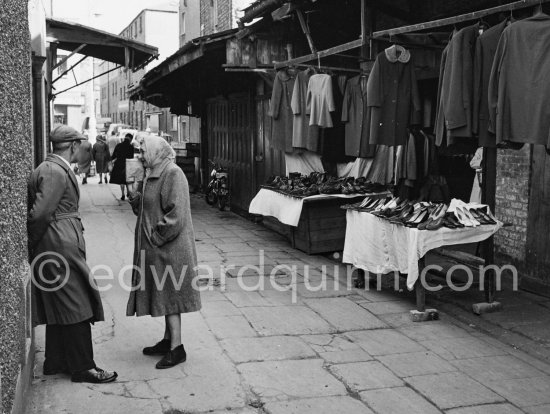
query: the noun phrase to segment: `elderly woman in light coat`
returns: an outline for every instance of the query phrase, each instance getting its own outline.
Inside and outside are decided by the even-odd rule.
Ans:
[[[156,369],[169,368],[186,360],[186,353],[181,340],[181,314],[201,310],[200,294],[196,287],[197,262],[194,232],[191,217],[188,183],[183,172],[174,162],[175,152],[166,141],[153,135],[147,135],[139,138],[141,156],[146,172],[143,184],[137,186],[137,191],[131,193],[130,202],[134,212],[138,217],[135,231],[134,272],[132,276],[133,287],[127,306],[127,315],[150,315],[154,317],[164,316],[166,325],[164,338],[156,344],[142,349],[145,355],[163,355],[162,359],[156,364]]]

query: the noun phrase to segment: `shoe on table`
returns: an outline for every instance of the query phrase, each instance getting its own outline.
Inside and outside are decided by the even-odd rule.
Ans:
[[[171,350],[167,353],[165,355],[156,365],[156,369],[163,369],[170,368],[178,364],[186,361],[186,353],[183,345],[179,345],[179,346]]]
[[[170,340],[166,339],[163,339],[153,346],[143,348],[143,354],[146,355],[160,355],[164,356],[166,354],[171,351],[170,344]]]
[[[101,383],[107,383],[115,381],[118,376],[119,375],[115,372],[106,371],[96,367],[89,370],[79,372],[72,375],[71,380],[73,382]]]

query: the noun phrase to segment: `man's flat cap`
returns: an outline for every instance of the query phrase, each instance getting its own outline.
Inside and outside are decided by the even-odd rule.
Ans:
[[[56,125],[53,129],[50,134],[50,141],[56,143],[64,142],[79,141],[85,140],[88,138],[80,133],[75,129],[69,126],[65,125]]]

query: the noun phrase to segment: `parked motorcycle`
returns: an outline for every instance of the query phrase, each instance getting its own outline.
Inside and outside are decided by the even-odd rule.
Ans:
[[[230,195],[228,181],[228,173],[226,169],[210,160],[208,161],[213,167],[211,174],[211,180],[208,185],[205,194],[205,201],[210,205],[216,204],[220,211],[224,211],[225,206],[229,204],[229,199]]]

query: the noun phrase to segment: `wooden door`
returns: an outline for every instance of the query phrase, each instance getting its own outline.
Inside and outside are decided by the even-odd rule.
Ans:
[[[255,194],[255,180],[253,154],[253,125],[252,106],[250,96],[242,94],[231,96],[227,99],[223,98],[217,98],[207,103],[207,123],[208,149],[209,159],[224,166],[229,172],[229,182],[231,194],[231,208],[238,211],[248,211],[249,204]]]
[[[544,284],[550,286],[550,177],[550,156],[547,155],[544,146],[535,145],[533,148],[533,160],[532,169],[528,219],[527,246],[526,262],[530,276]]]

